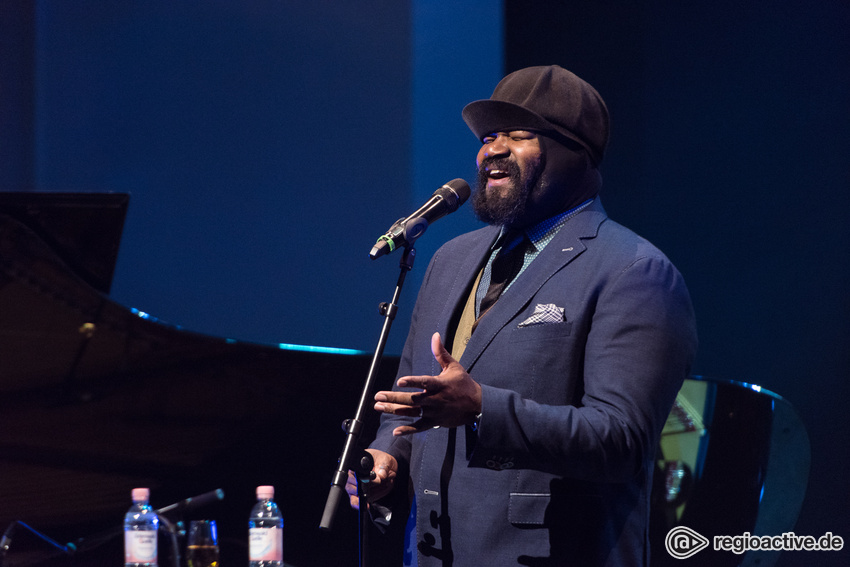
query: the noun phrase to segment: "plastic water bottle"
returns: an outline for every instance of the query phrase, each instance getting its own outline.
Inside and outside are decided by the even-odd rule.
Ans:
[[[250,567],[283,567],[283,529],[284,523],[278,507],[274,501],[274,486],[259,486],[256,490],[257,502],[252,509],[249,519],[249,553]]]
[[[125,567],[157,567],[157,538],[159,519],[156,513],[149,504],[149,498],[150,492],[148,488],[136,488],[132,490],[133,503],[124,518],[125,555]]]

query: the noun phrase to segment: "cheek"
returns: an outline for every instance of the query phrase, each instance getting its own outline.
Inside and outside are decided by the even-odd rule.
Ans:
[[[534,157],[521,161],[521,172],[523,180],[527,182],[532,179],[540,176],[543,172],[542,161],[538,155]]]
[[[479,169],[484,160],[487,156],[486,148],[487,147],[483,146],[482,147],[478,152],[476,158],[476,165]]]
[[[557,182],[559,180],[572,180],[578,175],[583,173],[587,166],[586,155],[581,151],[574,151],[556,142],[547,140],[545,148],[547,157],[544,175],[550,180]]]
[[[528,178],[533,177],[541,168],[544,161],[542,152],[540,147],[536,145],[530,145],[517,149],[514,153],[517,162],[520,167],[523,177]]]

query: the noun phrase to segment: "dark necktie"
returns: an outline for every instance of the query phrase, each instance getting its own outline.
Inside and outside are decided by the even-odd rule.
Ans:
[[[507,234],[503,240],[504,244],[492,263],[490,284],[485,295],[482,299],[479,309],[479,320],[493,305],[503,292],[505,288],[517,275],[522,267],[525,253],[531,244],[525,233],[512,232]],[[521,235],[522,239],[513,246],[508,249]]]

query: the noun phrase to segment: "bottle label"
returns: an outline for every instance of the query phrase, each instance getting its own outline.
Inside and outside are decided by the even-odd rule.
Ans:
[[[282,529],[276,527],[272,528],[249,528],[249,549],[250,561],[282,561],[283,549],[283,536]]]
[[[127,530],[125,533],[125,563],[140,563],[154,565],[157,563],[157,531],[153,530],[146,531],[140,530]]]

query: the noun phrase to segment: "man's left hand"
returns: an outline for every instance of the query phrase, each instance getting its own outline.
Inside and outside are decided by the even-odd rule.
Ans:
[[[431,346],[432,353],[443,370],[438,376],[406,376],[399,379],[397,383],[400,388],[420,388],[415,392],[391,391],[380,391],[375,396],[376,403],[374,407],[379,412],[405,416],[420,418],[411,424],[397,427],[393,432],[394,436],[406,435],[423,431],[437,426],[446,427],[455,427],[472,423],[481,410],[482,397],[480,385],[472,379],[462,366],[450,355],[443,345],[439,333],[432,335]]]

